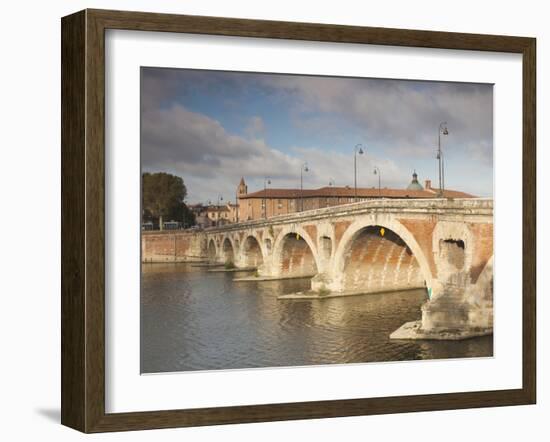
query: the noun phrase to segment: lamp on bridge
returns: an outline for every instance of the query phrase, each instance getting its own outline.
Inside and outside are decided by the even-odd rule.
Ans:
[[[309,172],[310,169],[309,168],[307,162],[306,162],[302,164],[301,168],[300,187],[300,211],[303,211],[303,173],[305,172]]]
[[[220,222],[221,211],[220,208],[220,201],[223,201],[223,196],[220,194],[218,197],[216,209],[217,215],[216,226],[218,226]]]
[[[263,206],[264,218],[267,218],[267,202],[266,198],[267,186],[271,184],[271,181],[269,177],[264,177],[264,191]]]
[[[380,198],[381,196],[381,174],[380,169],[376,166],[374,166],[374,172],[373,170],[374,175],[378,175],[378,192]]]
[[[354,149],[354,200],[358,199],[357,198],[357,154],[358,154],[362,155],[364,152],[362,146],[362,144],[357,144]]]
[[[449,134],[447,126],[447,122],[441,122],[439,126],[438,137],[438,149],[436,158],[438,159],[439,165],[439,197],[443,197],[444,185],[444,173],[443,156],[441,148],[441,134],[445,135],[445,136]]]

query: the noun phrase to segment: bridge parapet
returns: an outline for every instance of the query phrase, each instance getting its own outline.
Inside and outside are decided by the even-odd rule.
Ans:
[[[385,213],[414,214],[423,215],[427,214],[447,216],[470,216],[475,215],[493,217],[493,198],[435,199],[390,199],[370,200],[342,205],[275,216],[265,219],[245,221],[233,224],[228,224],[223,226],[206,228],[205,232],[209,233],[226,232],[292,223],[299,223],[334,217],[355,216],[367,213]]]

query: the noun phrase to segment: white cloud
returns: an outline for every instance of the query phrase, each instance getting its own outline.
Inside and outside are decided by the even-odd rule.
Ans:
[[[366,155],[358,157],[358,186],[377,186],[377,178],[372,172],[374,164],[382,170],[382,186],[405,187],[412,171],[408,164],[423,165],[430,170],[417,170],[421,179],[435,178],[435,153],[439,123],[447,120],[450,133],[444,140],[445,159],[449,164],[449,180],[453,179],[453,171],[475,172],[474,164],[479,165],[486,175],[492,176],[492,88],[486,85],[338,78],[212,72],[162,69],[153,70],[142,77],[142,163],[146,170],[164,170],[183,176],[188,186],[190,200],[215,200],[220,192],[230,199],[241,176],[246,176],[250,191],[262,189],[265,175],[271,177],[274,187],[298,187],[301,164],[307,159],[311,169],[305,176],[305,187],[326,186],[330,177],[339,185],[353,185],[353,154],[315,145],[306,147],[298,145],[284,153],[265,142],[266,124],[259,114],[243,120],[242,135],[228,132],[216,119],[189,110],[178,102],[192,90],[194,94],[222,90],[221,101],[237,100],[233,105],[235,113],[260,91],[265,99],[271,100],[274,109],[289,113],[295,129],[338,143],[353,131],[368,148]],[[457,187],[466,191],[466,174],[455,173]],[[489,177],[485,186],[490,193],[491,183]],[[241,102],[239,96],[248,97]]]
[[[226,198],[232,199],[240,177],[244,176],[249,183],[249,191],[261,190],[265,176],[271,177],[273,187],[299,187],[300,167],[305,160],[309,163],[310,171],[304,175],[304,188],[326,186],[330,177],[338,186],[353,185],[353,156],[340,152],[317,148],[294,147],[292,156],[268,146],[263,139],[255,137],[253,131],[248,138],[228,133],[219,122],[204,115],[192,112],[179,105],[174,105],[170,108],[154,110],[143,114],[142,127],[142,160],[146,170],[153,171],[160,170],[172,172],[184,178],[188,189],[188,197],[190,201],[216,200],[220,193]],[[392,161],[367,155],[358,155],[358,186],[373,187],[377,181],[373,174],[373,166],[377,165],[382,171],[383,186],[394,186],[403,187],[405,174]],[[255,127],[262,127],[262,120],[253,120]]]
[[[259,116],[252,116],[248,121],[245,128],[245,132],[249,138],[254,138],[259,137],[265,134],[265,125],[262,118]]]
[[[309,126],[314,130],[319,126],[319,116],[307,113],[318,112],[343,116],[363,132],[363,136],[370,142],[385,145],[388,152],[392,151],[387,145],[394,146],[400,154],[416,155],[420,151],[425,152],[432,151],[436,148],[439,123],[446,120],[451,134],[446,141],[451,149],[466,145],[474,145],[483,152],[479,157],[492,158],[492,138],[493,104],[492,87],[488,85],[449,83],[430,83],[374,79],[362,79],[292,76],[261,76],[260,81],[280,92],[278,99],[291,102],[296,125],[305,128]]]

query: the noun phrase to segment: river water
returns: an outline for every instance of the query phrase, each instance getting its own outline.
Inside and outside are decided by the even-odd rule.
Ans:
[[[141,373],[150,373],[180,371],[309,365],[491,356],[493,352],[492,335],[460,341],[389,341],[389,334],[406,322],[420,319],[420,308],[427,298],[425,290],[417,290],[315,300],[278,300],[277,295],[307,290],[310,284],[308,279],[298,279],[263,282],[234,282],[233,278],[248,273],[215,273],[187,264],[143,264],[142,269],[141,314]]]

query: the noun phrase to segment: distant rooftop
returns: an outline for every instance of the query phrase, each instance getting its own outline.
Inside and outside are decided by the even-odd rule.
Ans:
[[[272,188],[239,195],[240,199],[266,198],[283,199],[312,198],[323,198],[336,197],[349,198],[355,196],[355,188],[348,186],[344,187],[326,186],[315,189]],[[431,181],[426,179],[424,188],[419,182],[417,172],[414,171],[411,182],[406,189],[382,188],[378,189],[377,187],[367,188],[357,188],[356,198],[433,198],[438,196],[438,189],[431,188]],[[450,198],[475,198],[475,196],[464,192],[444,189],[443,197]],[[240,182],[244,183],[243,178]]]
[[[225,212],[230,211],[230,208],[234,208],[237,206],[233,203],[229,203],[221,205],[211,205],[213,204],[208,205],[200,203],[195,203],[197,204],[189,204],[188,207],[192,210],[199,211],[217,212],[215,211]]]
[[[293,199],[303,197],[303,198],[344,197],[355,197],[355,190],[351,187],[340,187],[329,186],[316,189],[305,189],[302,191],[299,189],[281,189],[271,188],[239,196],[241,199],[262,198]],[[438,191],[432,188],[419,190],[415,189],[400,189],[380,188],[380,192],[378,188],[357,188],[357,198],[432,198],[437,197]],[[453,190],[444,190],[444,197],[451,198],[472,198],[476,196],[467,193]]]

